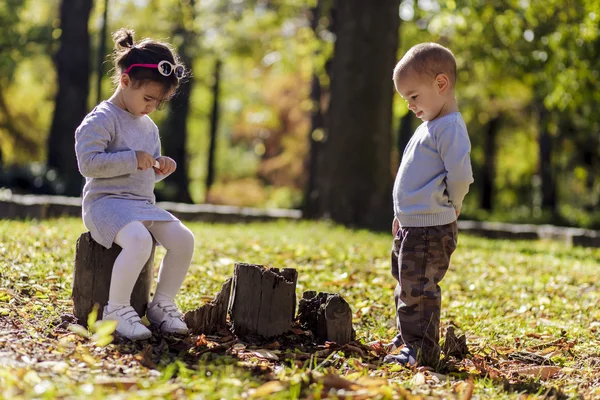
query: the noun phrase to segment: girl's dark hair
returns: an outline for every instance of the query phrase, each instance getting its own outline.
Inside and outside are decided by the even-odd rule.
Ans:
[[[115,45],[115,50],[113,56],[114,65],[113,82],[118,86],[121,76],[130,65],[135,64],[158,64],[160,61],[165,60],[173,64],[182,64],[178,56],[169,44],[146,38],[138,43],[134,42],[134,31],[129,29],[122,28],[112,34]],[[149,82],[155,82],[163,85],[164,89],[163,94],[165,95],[170,91],[179,87],[179,81],[173,72],[170,76],[165,76],[159,73],[158,69],[141,67],[133,67],[128,74],[136,87]]]

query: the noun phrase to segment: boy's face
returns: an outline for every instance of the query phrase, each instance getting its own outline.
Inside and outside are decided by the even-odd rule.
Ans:
[[[127,78],[127,82],[123,82],[123,77],[121,81],[123,89],[123,99],[128,112],[138,117],[149,114],[154,111],[155,111],[159,103],[164,100],[164,94],[163,87],[161,84],[154,82],[148,82],[138,86],[134,84],[134,82]],[[166,98],[169,98],[173,94],[174,90],[172,90],[167,94]]]
[[[448,91],[448,84],[447,79],[443,73],[433,79],[422,75],[412,69],[399,76],[395,83],[396,89],[401,96],[407,103],[408,109],[414,112],[417,118],[419,118],[423,121],[430,121],[440,116],[445,104],[446,94]]]

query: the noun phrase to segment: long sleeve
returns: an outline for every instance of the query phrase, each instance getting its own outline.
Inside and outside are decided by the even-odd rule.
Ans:
[[[474,182],[470,158],[471,146],[467,131],[458,124],[457,123],[447,124],[440,130],[437,143],[438,151],[442,160],[447,173],[446,178],[446,187],[449,199],[452,203],[455,209],[460,210],[462,206],[463,199],[468,192],[470,184]]]
[[[93,116],[89,116],[76,131],[75,136],[75,148],[79,170],[82,175],[87,178],[108,178],[133,173],[137,171],[137,160],[135,150],[129,150],[114,152],[107,152],[108,145],[111,140],[111,135],[107,128],[103,119]]]

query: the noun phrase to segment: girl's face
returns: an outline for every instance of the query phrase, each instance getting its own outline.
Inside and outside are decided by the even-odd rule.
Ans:
[[[127,111],[137,117],[140,117],[149,114],[155,110],[160,102],[171,97],[175,90],[171,89],[165,97],[164,93],[164,89],[161,84],[154,82],[148,82],[138,86],[125,74],[124,74],[121,80],[121,85],[123,96],[123,101]]]
[[[441,116],[445,103],[446,95],[448,87],[438,79],[442,74],[433,79],[422,76],[417,72],[411,69],[401,76],[396,83],[396,89],[401,96],[407,103],[408,109],[414,112],[417,118],[419,118],[423,121],[431,121]]]

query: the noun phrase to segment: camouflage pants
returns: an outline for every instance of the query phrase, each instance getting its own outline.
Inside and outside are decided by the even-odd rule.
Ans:
[[[396,316],[399,333],[395,340],[396,343],[404,343],[414,348],[419,355],[418,363],[436,367],[439,361],[440,352],[439,339],[439,331],[441,300],[441,290],[438,283],[443,279],[449,266],[451,255],[457,246],[457,222],[445,225],[428,227],[413,227],[401,228],[394,239],[391,264],[392,275],[398,282],[394,295],[397,312]]]

